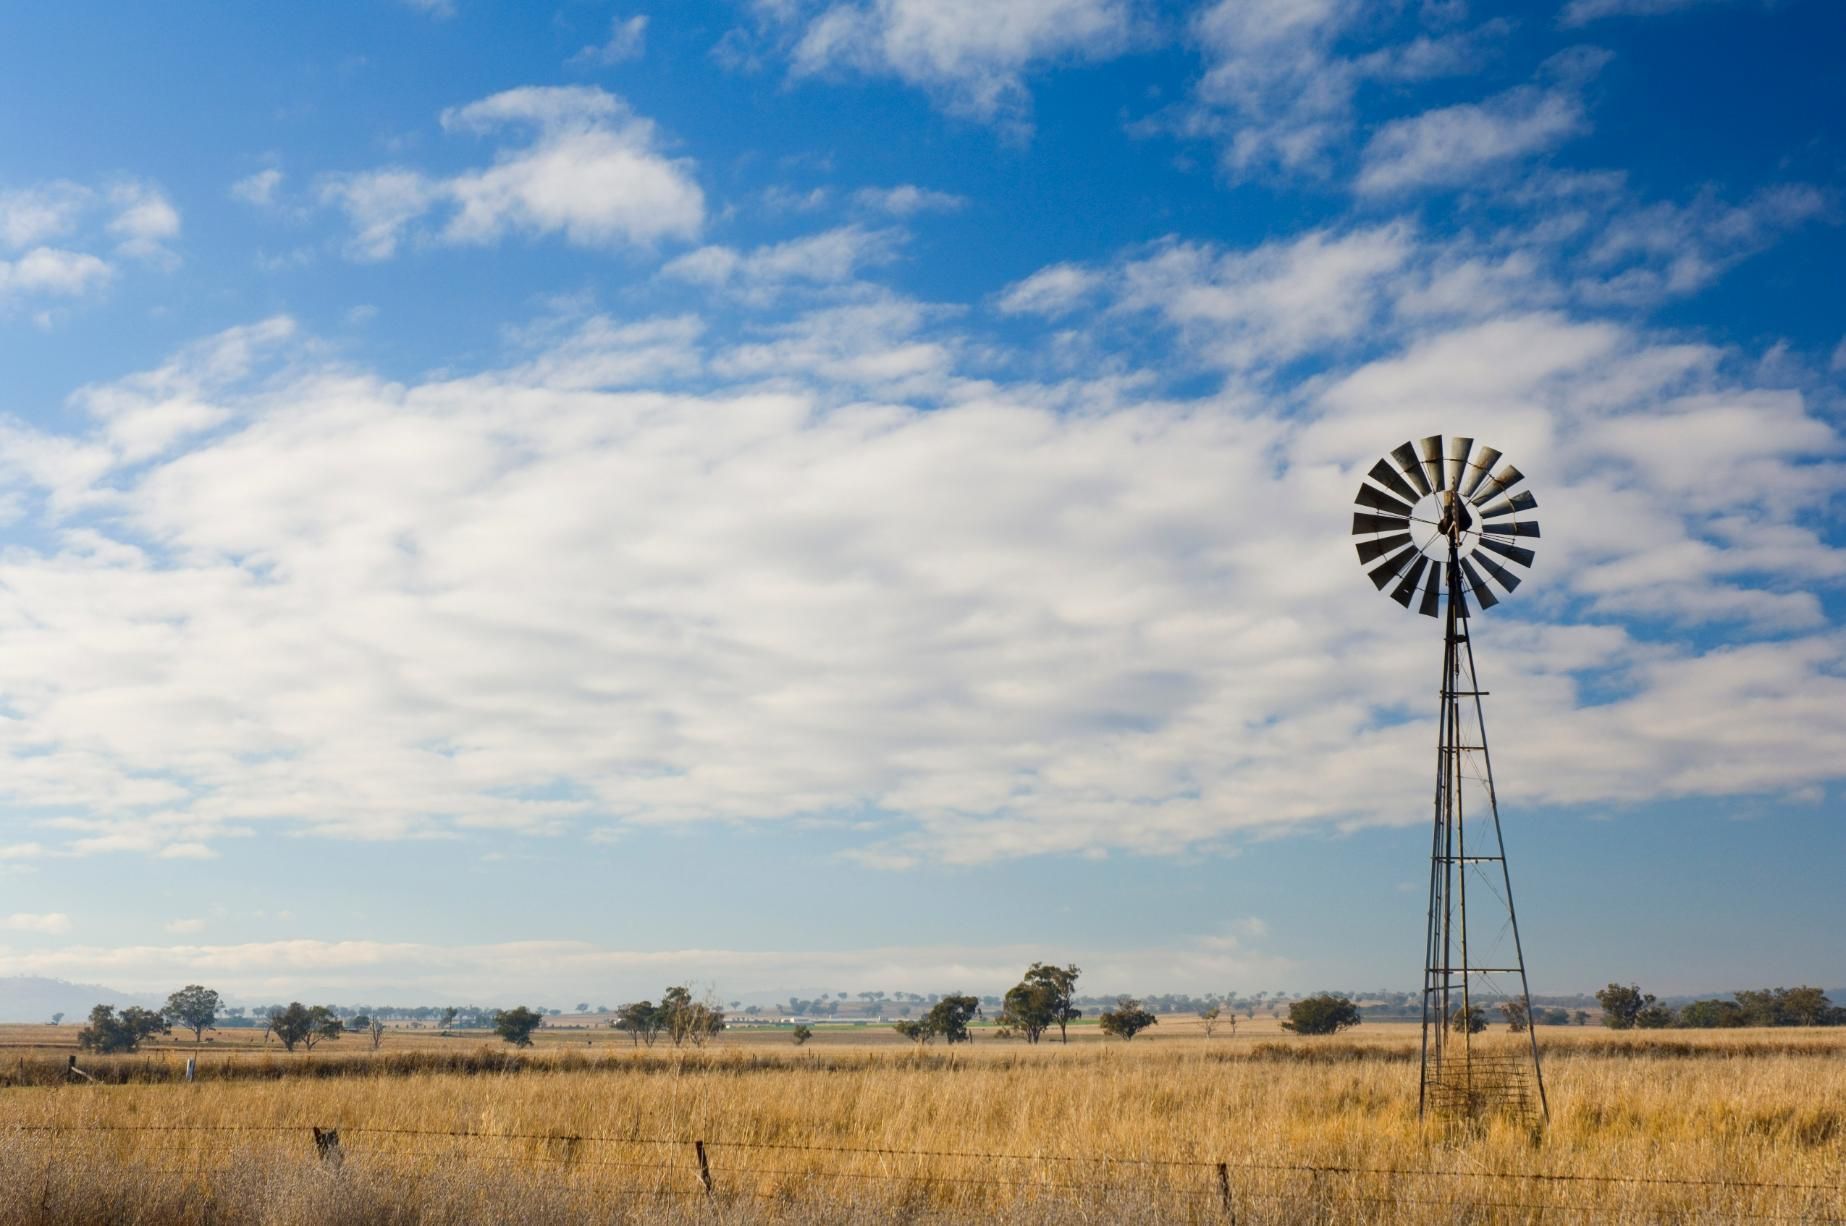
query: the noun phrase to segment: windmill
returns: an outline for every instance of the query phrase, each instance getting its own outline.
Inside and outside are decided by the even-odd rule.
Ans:
[[[1523,956],[1502,835],[1470,630],[1474,613],[1494,607],[1517,587],[1535,555],[1525,543],[1540,536],[1534,496],[1521,488],[1524,476],[1510,464],[1493,471],[1502,453],[1468,438],[1436,436],[1399,446],[1371,467],[1356,496],[1353,529],[1358,556],[1375,586],[1406,608],[1443,621],[1444,647],[1423,993],[1419,1116],[1453,1119],[1502,1111],[1535,1123],[1548,1115]],[[1496,1004],[1509,1020],[1524,1018],[1523,1041],[1476,1032]]]

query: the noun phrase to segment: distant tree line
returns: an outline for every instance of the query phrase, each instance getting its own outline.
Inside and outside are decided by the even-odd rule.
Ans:
[[[1846,1025],[1846,1007],[1835,1006],[1822,989],[1804,985],[1793,988],[1768,988],[1735,992],[1731,999],[1698,999],[1674,1009],[1633,984],[1612,983],[1594,995],[1602,1007],[1602,1024],[1612,1029],[1712,1028]]]

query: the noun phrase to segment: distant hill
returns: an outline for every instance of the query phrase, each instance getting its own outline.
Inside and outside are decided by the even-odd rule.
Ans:
[[[55,1013],[64,1013],[66,1022],[82,1021],[96,1004],[109,1004],[119,1008],[130,1005],[158,1008],[165,1002],[152,996],[121,992],[105,986],[75,983],[51,977],[0,977],[0,1022],[47,1023]]]

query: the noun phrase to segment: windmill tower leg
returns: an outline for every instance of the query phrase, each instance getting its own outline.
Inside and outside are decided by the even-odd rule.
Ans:
[[[1540,1122],[1549,1114],[1487,743],[1481,690],[1474,662],[1458,540],[1450,537],[1442,685],[1423,992],[1419,1116],[1446,1120],[1502,1112]],[[1516,1004],[1525,1019],[1524,1044],[1476,1044],[1472,1020],[1488,999]],[[1492,925],[1486,941],[1469,942],[1470,884],[1474,886],[1477,925]]]

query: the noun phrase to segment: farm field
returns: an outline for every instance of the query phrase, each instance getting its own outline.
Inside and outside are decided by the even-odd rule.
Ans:
[[[78,1085],[59,1075],[68,1028],[0,1027],[9,1084],[0,1098],[0,1221],[276,1222],[893,1221],[1453,1222],[1846,1220],[1846,1042],[1837,1029],[1614,1034],[1596,1029],[1541,1028],[1553,1119],[1541,1136],[1504,1122],[1444,1137],[1416,1122],[1415,1026],[1370,1024],[1332,1040],[1286,1037],[1269,1018],[1205,1040],[1192,1019],[1168,1018],[1133,1043],[1104,1042],[1088,1028],[1068,1046],[977,1039],[971,1046],[915,1048],[887,1031],[823,1030],[801,1049],[775,1031],[728,1034],[704,1050],[634,1049],[617,1035],[547,1030],[534,1050],[516,1055],[479,1034],[391,1033],[376,1055],[352,1038],[292,1056],[228,1042],[205,1047],[196,1084],[177,1076],[191,1043],[166,1043],[144,1055],[82,1061],[100,1080]],[[339,1131],[337,1157],[316,1148],[315,1128]],[[695,1142],[704,1142],[708,1194]]]

